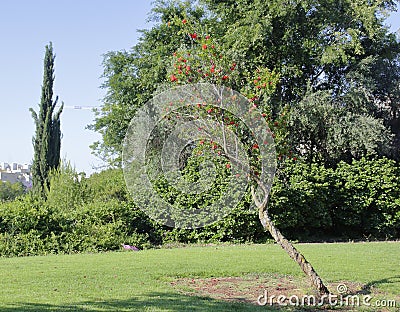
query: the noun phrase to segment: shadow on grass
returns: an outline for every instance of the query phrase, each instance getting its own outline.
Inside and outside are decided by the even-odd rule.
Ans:
[[[152,293],[143,298],[133,298],[126,300],[92,301],[88,301],[64,305],[32,303],[27,302],[10,304],[6,306],[0,304],[0,312],[7,312],[12,311],[31,312],[55,311],[62,312],[103,311],[195,311],[282,311],[278,307],[264,306],[260,306],[244,303],[233,303],[216,300],[207,297],[191,296],[187,296],[175,293]],[[283,311],[301,311],[296,309],[286,309]]]
[[[363,286],[361,290],[356,293],[361,294],[371,294],[372,290],[373,287],[378,286],[384,284],[399,284],[400,286],[400,276],[398,275],[396,276],[394,276],[378,280],[372,281]]]

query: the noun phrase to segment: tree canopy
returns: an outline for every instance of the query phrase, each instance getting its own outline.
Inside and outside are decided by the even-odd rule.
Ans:
[[[283,112],[289,112],[292,121],[289,127],[288,143],[292,152],[309,159],[329,163],[370,154],[383,155],[398,158],[399,142],[399,41],[384,23],[388,11],[396,9],[394,1],[320,1],[300,0],[289,2],[281,0],[272,1],[254,0],[228,1],[205,0],[201,1],[156,1],[151,16],[154,26],[149,30],[144,30],[138,43],[129,50],[109,52],[104,59],[104,88],[108,91],[103,104],[90,128],[102,134],[103,139],[92,146],[93,152],[113,165],[121,165],[121,146],[128,124],[138,107],[147,102],[169,79],[168,72],[173,53],[183,46],[190,44],[190,37],[180,32],[178,27],[171,21],[175,18],[190,20],[197,25],[199,33],[208,33],[218,40],[225,58],[238,64],[238,76],[236,81],[230,82],[235,90],[242,91],[252,84],[252,79],[244,79],[260,67],[274,71],[280,78],[268,104],[273,122],[277,120]],[[308,131],[316,131],[318,142],[307,142]],[[320,118],[327,113],[334,124]],[[336,141],[345,135],[346,142]],[[320,103],[313,107],[313,101]],[[311,108],[315,113],[309,114]]]

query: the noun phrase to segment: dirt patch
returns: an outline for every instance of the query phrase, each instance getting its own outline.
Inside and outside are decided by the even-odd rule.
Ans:
[[[269,275],[247,275],[243,277],[232,277],[196,278],[181,278],[171,282],[172,286],[182,293],[210,297],[216,299],[257,304],[258,297],[267,291],[269,296],[275,296],[284,295],[288,297],[295,295],[302,295],[306,291],[302,285],[306,285],[302,279],[289,276]]]
[[[317,295],[311,287],[307,288],[309,284],[307,279],[297,277],[277,275],[247,275],[240,277],[224,277],[202,278],[180,278],[170,283],[177,291],[186,295],[191,295],[209,297],[215,299],[233,302],[240,302],[257,305],[260,296],[262,296],[260,301],[270,305],[272,299],[273,306],[279,308],[278,299],[279,296],[284,296],[285,300],[284,303],[290,304],[289,300],[300,300],[300,305],[307,306],[309,298]],[[327,285],[334,295],[345,297],[354,295],[359,296],[379,294],[366,291],[364,284],[352,282],[344,281],[340,282],[331,283]],[[334,310],[330,310],[329,306],[319,307],[325,311],[354,311],[355,307],[335,307]],[[373,310],[376,311],[389,311],[387,310]]]

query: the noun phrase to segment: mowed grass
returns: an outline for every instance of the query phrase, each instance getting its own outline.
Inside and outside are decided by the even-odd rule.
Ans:
[[[0,311],[187,311],[268,311],[271,307],[238,303],[226,302],[196,295],[189,296],[177,291],[170,283],[178,278],[199,278],[241,276],[252,274],[278,274],[302,278],[303,274],[298,267],[279,246],[271,244],[265,245],[229,245],[148,250],[137,252],[115,252],[94,254],[58,255],[18,258],[0,258]],[[378,290],[388,299],[400,294],[400,242],[376,242],[372,243],[300,244],[295,245],[314,266],[317,271],[327,284],[344,281],[358,282]],[[261,293],[255,293],[253,297],[257,298]]]

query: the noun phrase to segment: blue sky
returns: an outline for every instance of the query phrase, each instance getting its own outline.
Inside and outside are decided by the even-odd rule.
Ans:
[[[33,157],[32,138],[34,127],[29,108],[37,110],[41,91],[45,45],[52,41],[56,56],[55,67],[55,93],[68,106],[99,106],[106,91],[99,88],[101,84],[103,54],[109,51],[128,49],[137,42],[138,34],[137,29],[149,28],[150,24],[146,23],[147,15],[151,8],[150,1],[119,0],[115,1],[94,0],[76,1],[22,0],[24,1],[0,1],[0,36],[1,40],[0,65],[1,70],[0,77],[0,161],[26,163],[30,163]],[[74,163],[78,171],[92,172],[92,166],[100,163],[98,159],[91,155],[90,144],[101,137],[97,134],[84,128],[93,121],[94,115],[91,110],[76,110],[66,108],[63,113],[61,121],[63,134],[62,147],[62,156]]]
[[[30,163],[33,157],[32,138],[34,127],[29,108],[38,109],[42,80],[45,45],[52,41],[56,55],[55,74],[56,78],[54,91],[67,106],[99,106],[105,93],[100,87],[101,82],[103,54],[109,51],[128,50],[136,43],[139,35],[137,29],[150,28],[150,24],[146,22],[151,8],[151,1],[127,0],[106,1],[102,0],[72,0],[68,1],[30,0],[0,1],[0,36],[1,40],[0,63],[0,161],[26,163]],[[71,161],[78,171],[93,172],[93,167],[102,163],[91,154],[89,145],[101,137],[97,134],[84,128],[92,122],[95,115],[91,111],[65,108],[61,118],[63,136],[62,145],[62,156]],[[394,32],[400,28],[400,13],[396,12],[388,20]]]

